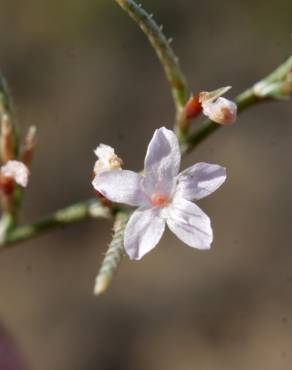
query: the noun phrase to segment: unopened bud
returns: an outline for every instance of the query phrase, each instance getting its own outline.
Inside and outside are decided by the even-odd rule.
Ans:
[[[19,185],[23,187],[26,187],[28,183],[29,174],[29,170],[27,166],[23,163],[19,161],[13,160],[9,160],[5,165],[0,168],[0,175],[5,178],[9,179],[9,178]]]
[[[1,118],[1,134],[0,139],[1,157],[2,163],[5,163],[10,160],[14,158],[13,147],[13,138],[12,127],[11,123],[10,118],[7,114],[3,114]]]
[[[98,158],[94,166],[94,175],[96,175],[102,172],[112,170],[120,170],[123,163],[122,159],[117,156],[113,148],[109,146],[104,144],[100,144],[95,150],[94,152]]]
[[[37,134],[36,126],[30,126],[27,133],[25,140],[23,149],[22,153],[21,158],[22,161],[25,165],[30,166],[32,160],[33,154],[35,148],[36,142],[36,132]]]
[[[199,96],[199,100],[202,106],[204,115],[205,115],[211,120],[217,123],[222,124],[231,124],[236,121],[237,113],[237,105],[233,102],[220,96],[230,89],[230,87],[224,87],[211,92],[201,92]]]

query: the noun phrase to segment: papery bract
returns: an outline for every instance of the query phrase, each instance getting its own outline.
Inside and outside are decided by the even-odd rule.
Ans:
[[[104,144],[100,144],[95,150],[94,152],[98,158],[98,159],[95,164],[94,169],[94,174],[96,175],[104,171],[114,170],[119,169],[121,169],[122,163],[122,159],[117,156],[113,148],[109,146]]]

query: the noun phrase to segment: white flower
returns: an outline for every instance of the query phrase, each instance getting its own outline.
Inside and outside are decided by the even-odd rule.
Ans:
[[[224,93],[228,91],[231,87],[227,86],[229,87],[224,87],[216,90],[212,92],[201,92],[199,96],[199,100],[202,106],[203,112],[209,119],[217,123],[222,124],[231,124],[235,122],[237,117],[237,105],[233,102],[225,98],[221,97]]]
[[[23,163],[19,161],[15,160],[9,160],[5,165],[1,167],[0,171],[3,176],[8,178],[12,178],[17,184],[23,187],[26,187],[28,183],[29,174],[29,170],[27,166]]]
[[[93,181],[93,187],[111,201],[139,207],[131,216],[125,230],[124,241],[125,249],[130,258],[138,260],[155,247],[161,238],[166,224],[173,233],[187,245],[200,249],[209,249],[213,238],[213,234],[209,218],[198,206],[190,201],[206,197],[220,187],[226,178],[225,168],[217,165],[202,163],[198,163],[190,167],[179,174],[181,155],[177,138],[172,131],[163,127],[157,130],[149,144],[145,160],[144,176],[128,170],[110,171],[98,174]]]
[[[104,171],[107,171],[117,169],[121,169],[122,161],[115,153],[114,149],[113,148],[109,146],[104,144],[100,144],[95,150],[94,152],[98,158],[96,162],[94,167],[94,171],[95,175],[96,175]]]

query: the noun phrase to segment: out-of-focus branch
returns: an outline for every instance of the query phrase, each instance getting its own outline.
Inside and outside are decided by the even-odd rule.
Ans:
[[[11,95],[10,95],[6,80],[5,80],[4,76],[0,73],[0,112],[1,122],[3,116],[6,116],[6,120],[9,120],[9,122],[11,126],[13,139],[13,144],[12,142],[13,147],[14,157],[17,157],[18,153],[18,134],[15,120],[13,110],[13,105]]]
[[[2,74],[0,72],[0,121],[1,129],[0,146],[1,144],[0,155],[2,164],[5,164],[8,160],[17,158],[19,150],[19,144],[17,128],[13,112],[13,108],[12,99],[10,95],[6,81]],[[16,224],[16,216],[17,201],[19,192],[17,188],[9,198],[1,196],[2,215],[0,221],[0,241],[2,242],[6,240],[6,235]]]
[[[11,230],[8,234],[5,241],[2,241],[2,246],[7,244],[10,245],[36,237],[50,230],[60,228],[82,221],[90,219],[102,218],[107,219],[111,218],[113,213],[117,212],[117,208],[110,209],[102,205],[100,201],[96,199],[90,199],[86,201],[77,203],[63,209],[61,209],[50,215],[27,225],[17,227]]]

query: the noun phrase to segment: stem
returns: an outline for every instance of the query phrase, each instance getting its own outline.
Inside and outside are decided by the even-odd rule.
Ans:
[[[10,130],[10,143],[11,147],[10,149],[11,153],[10,154],[14,159],[17,158],[19,150],[19,141],[16,122],[14,117],[13,110],[13,105],[11,95],[10,95],[7,83],[3,75],[0,72],[0,116],[1,124],[5,114]],[[12,228],[16,226],[17,211],[16,213],[18,197],[19,193],[16,186],[16,189],[11,195],[9,199],[1,199],[2,207],[2,214],[0,230],[0,243],[4,243],[7,239],[7,235]],[[4,145],[3,141],[1,141],[1,145]]]
[[[89,219],[102,218],[108,219],[112,216],[111,212],[108,207],[103,206],[97,199],[90,199],[86,201],[77,203],[63,209],[61,209],[50,215],[27,225],[17,227],[9,231],[2,245],[11,244],[30,239],[50,230],[63,227],[71,224]],[[114,208],[112,213],[116,211]]]
[[[153,18],[153,16],[147,13],[141,6],[136,4],[133,0],[115,0],[129,15],[139,26],[143,32],[144,32],[155,51],[165,72],[167,79],[169,83],[177,113],[178,114],[186,102],[188,91],[185,78],[180,68],[178,59],[170,45],[170,41],[166,37],[162,31],[162,27],[157,24]]]
[[[94,291],[95,295],[98,295],[106,291],[114,276],[121,261],[121,260],[125,253],[124,248],[124,231],[129,218],[128,213],[121,211],[116,214],[113,230],[114,234],[111,242],[106,253],[100,269],[96,279]]]
[[[17,127],[13,112],[13,104],[6,80],[2,74],[0,72],[0,115],[7,114],[5,115],[9,116],[12,128],[13,142],[13,147],[15,159],[17,157],[18,153],[18,146],[19,140],[17,131]]]

